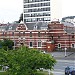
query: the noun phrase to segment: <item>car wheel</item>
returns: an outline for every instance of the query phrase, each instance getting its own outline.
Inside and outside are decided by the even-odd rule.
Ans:
[[[65,73],[65,75],[70,75],[67,73]]]

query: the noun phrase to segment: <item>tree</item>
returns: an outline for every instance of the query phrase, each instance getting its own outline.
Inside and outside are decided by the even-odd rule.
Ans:
[[[3,61],[4,60],[3,64],[7,64],[9,66],[9,70],[8,71],[9,75],[36,75],[37,69],[43,68],[47,69],[51,69],[49,70],[53,69],[54,65],[55,65],[56,61],[52,56],[48,54],[44,54],[39,51],[35,49],[30,49],[27,47],[21,47],[20,49],[16,50],[10,50],[6,51],[3,53],[5,57],[4,57]],[[2,64],[2,61],[1,62]]]
[[[14,42],[12,40],[8,39],[3,39],[5,40],[0,40],[0,48],[3,48],[5,50],[9,50],[13,49]]]
[[[19,21],[19,24],[22,20],[23,22],[23,12],[20,16],[18,23]]]

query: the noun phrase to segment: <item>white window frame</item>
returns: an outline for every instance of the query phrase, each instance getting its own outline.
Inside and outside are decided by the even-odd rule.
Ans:
[[[42,42],[40,41],[38,41],[37,44],[37,48],[43,48],[42,47]],[[38,46],[39,46],[38,43],[41,42],[41,46],[39,47]]]
[[[33,48],[33,42],[31,40],[29,43],[29,48]],[[30,46],[30,42],[32,42],[32,46]]]
[[[61,43],[60,43],[58,43],[58,48],[59,48],[62,48],[61,47]],[[59,44],[60,44],[60,47],[59,46]]]
[[[74,48],[75,48],[75,44],[73,42],[71,45],[71,49],[72,48]],[[73,43],[74,45],[74,47],[72,45]]]

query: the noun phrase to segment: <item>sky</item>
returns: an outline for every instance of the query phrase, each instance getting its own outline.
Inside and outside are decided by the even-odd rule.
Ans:
[[[62,0],[62,17],[69,16],[75,16],[75,0]]]
[[[23,11],[23,0],[0,0],[0,23],[5,22],[13,22],[18,20],[20,16],[20,15]],[[75,4],[75,0],[62,0],[62,17],[71,16],[75,16],[75,8],[74,10]]]
[[[23,0],[0,0],[0,24],[2,22],[6,23],[4,22],[13,22],[19,20],[20,15],[23,11]]]

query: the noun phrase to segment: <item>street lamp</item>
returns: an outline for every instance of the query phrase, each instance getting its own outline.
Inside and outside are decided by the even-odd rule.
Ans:
[[[65,42],[65,58],[67,56],[66,53],[67,48],[66,47],[66,39]]]
[[[66,52],[67,48],[65,46],[65,58],[67,56]]]
[[[70,49],[70,33],[69,35],[69,51]]]

